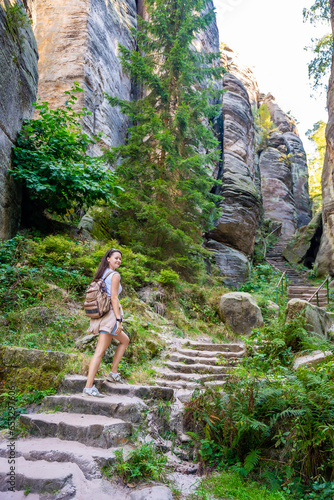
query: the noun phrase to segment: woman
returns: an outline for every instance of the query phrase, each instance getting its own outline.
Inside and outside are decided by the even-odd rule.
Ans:
[[[112,306],[109,312],[105,314],[102,318],[91,320],[90,325],[89,332],[100,335],[98,341],[94,355],[90,363],[89,368],[86,386],[83,391],[84,395],[99,397],[104,397],[93,384],[95,376],[97,372],[104,354],[106,350],[109,346],[113,337],[120,342],[116,350],[114,355],[111,373],[107,377],[107,381],[115,383],[125,383],[117,371],[119,363],[129,343],[129,338],[122,330],[123,311],[119,302],[118,296],[122,289],[120,282],[120,274],[115,270],[121,265],[122,255],[122,251],[115,249],[110,249],[104,256],[95,274],[94,279],[104,278],[108,295],[110,296]]]

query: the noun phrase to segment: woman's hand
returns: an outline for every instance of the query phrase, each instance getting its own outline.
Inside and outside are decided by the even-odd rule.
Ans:
[[[117,326],[118,325],[116,329],[115,333],[118,334],[122,332],[122,324],[121,322],[117,322]]]

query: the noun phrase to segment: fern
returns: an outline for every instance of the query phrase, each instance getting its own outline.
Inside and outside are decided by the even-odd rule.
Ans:
[[[245,457],[244,462],[244,468],[247,473],[249,473],[255,469],[259,462],[261,455],[261,451],[258,449],[254,449],[256,450],[253,450]]]

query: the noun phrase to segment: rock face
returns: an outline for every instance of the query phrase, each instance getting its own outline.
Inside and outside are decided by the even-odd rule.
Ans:
[[[252,329],[260,327],[264,325],[262,314],[260,309],[253,297],[249,293],[241,292],[233,292],[222,295],[218,309],[221,319],[229,326],[230,326],[234,333],[247,335],[251,333]]]
[[[283,256],[290,262],[295,264],[301,262],[307,267],[311,268],[317,254],[319,247],[322,230],[322,213],[320,212],[314,216],[310,223],[306,226],[302,226],[296,233],[294,237],[283,252]]]
[[[0,239],[12,238],[17,230],[20,222],[20,191],[8,173],[10,166],[11,149],[22,126],[23,120],[31,118],[33,110],[32,103],[36,97],[38,77],[37,68],[37,61],[38,57],[36,44],[31,26],[19,27],[10,32],[6,24],[6,12],[0,3],[0,95],[1,99],[0,114]]]
[[[328,87],[327,101],[328,117],[328,121],[326,129],[326,151],[324,165],[322,175],[323,226],[323,234],[319,251],[316,260],[316,267],[319,275],[325,275],[329,273],[332,277],[334,274],[334,184],[333,180],[334,176],[334,64],[332,60],[332,65],[331,74]],[[334,4],[332,0],[330,3],[332,32],[334,33]]]
[[[122,0],[115,2],[107,2],[103,0],[28,0],[28,5],[33,21],[33,25],[40,55],[39,64],[40,82],[38,92],[42,100],[48,101],[53,108],[64,104],[64,91],[69,89],[76,80],[84,90],[82,97],[78,100],[78,106],[84,106],[93,114],[85,118],[84,127],[88,133],[93,134],[100,132],[103,134],[100,146],[105,147],[119,144],[124,140],[128,124],[127,118],[119,112],[117,108],[112,108],[104,98],[103,92],[125,99],[131,99],[131,83],[129,77],[123,73],[118,55],[119,51],[119,43],[129,48],[133,48],[133,39],[130,29],[136,27],[136,0]]]
[[[254,122],[247,91],[241,82],[233,74],[226,74],[223,78],[223,89],[226,91],[223,96],[222,116],[223,124],[223,168],[220,176],[222,183],[220,193],[223,199],[220,205],[221,214],[215,224],[215,228],[208,233],[208,248],[214,249],[216,253],[216,262],[222,273],[239,282],[245,281],[248,276],[249,270],[248,258],[253,254],[261,200],[256,183],[256,172],[254,146]]]
[[[259,103],[268,107],[275,128],[269,137],[267,147],[259,153],[259,165],[261,173],[261,186],[263,199],[264,217],[282,225],[281,234],[287,236],[293,236],[297,228],[308,224],[311,219],[311,210],[308,192],[308,175],[306,157],[302,142],[299,137],[294,120],[280,109],[272,95],[259,95]]]
[[[312,305],[308,302],[300,299],[292,299],[287,303],[286,316],[286,322],[301,315],[305,318],[305,329],[311,334],[327,339],[332,336],[331,331],[333,320],[332,314],[327,312],[323,309],[314,305]]]
[[[281,110],[271,94],[265,95],[260,93],[255,77],[249,68],[242,67],[231,49],[226,46],[222,53],[222,64],[230,72],[223,76],[223,111],[220,120],[220,132],[218,136],[223,144],[223,159],[218,176],[222,181],[221,193],[223,200],[220,205],[221,215],[215,223],[215,228],[207,234],[208,239],[207,246],[215,252],[216,263],[220,269],[222,274],[230,278],[232,284],[236,286],[247,279],[250,267],[247,262],[253,255],[255,239],[260,217],[271,220],[275,226],[282,224],[281,234],[289,237],[293,235],[298,227],[307,224],[311,218],[310,202],[308,195],[308,182],[306,156],[294,120]],[[275,128],[270,134],[267,145],[258,150],[255,149],[255,128],[252,108],[257,109],[262,104],[266,104]]]

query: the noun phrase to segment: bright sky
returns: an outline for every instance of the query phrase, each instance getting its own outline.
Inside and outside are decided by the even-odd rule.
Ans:
[[[315,0],[213,0],[217,11],[217,22],[220,35],[220,41],[225,43],[239,55],[239,59],[245,65],[252,69],[256,78],[261,92],[266,93],[270,92],[275,96],[277,104],[286,112],[291,110],[292,116],[298,120],[298,129],[305,148],[308,153],[312,153],[312,145],[304,134],[316,122],[320,120],[327,121],[326,100],[325,92],[318,98],[311,97],[312,90],[309,83],[307,65],[312,56],[311,52],[305,51],[304,47],[310,45],[312,37],[321,36],[331,30],[325,26],[316,28],[308,23],[303,23],[302,11],[304,7],[310,7]]]

